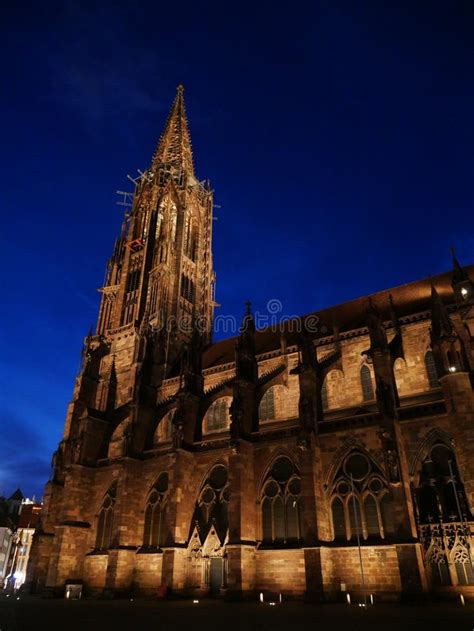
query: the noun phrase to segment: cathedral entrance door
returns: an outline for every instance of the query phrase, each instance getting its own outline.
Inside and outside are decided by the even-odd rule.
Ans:
[[[211,593],[218,593],[222,587],[223,579],[223,558],[219,557],[210,557],[210,589]]]

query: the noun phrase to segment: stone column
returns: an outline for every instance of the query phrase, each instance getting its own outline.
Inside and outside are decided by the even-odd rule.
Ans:
[[[304,558],[306,578],[306,585],[305,600],[313,602],[320,602],[324,599],[323,578],[323,565],[321,552],[321,548],[312,547],[314,548],[306,548],[304,551]]]
[[[170,457],[167,515],[168,537],[163,547],[162,578],[162,585],[174,592],[184,590],[186,583],[186,564],[188,539],[195,505],[194,487],[190,486],[189,481],[193,480],[195,462],[193,454],[183,449],[177,449]]]
[[[245,593],[251,592],[254,588],[255,572],[256,526],[257,517],[256,512],[259,508],[255,495],[254,464],[253,445],[243,440],[237,440],[234,445],[228,464],[230,497],[228,509],[229,527],[229,541],[226,547],[227,557],[227,594],[229,598],[240,598]]]
[[[81,581],[83,577],[83,563],[87,548],[87,544],[89,532],[89,525],[60,525],[55,527],[54,541],[51,547],[51,553],[46,582],[46,587],[52,590],[56,595],[60,596],[64,595],[64,588],[67,581]]]
[[[301,475],[300,512],[300,532],[302,540],[305,546],[313,546],[317,544],[319,538],[318,533],[318,527],[316,517],[317,513],[314,462],[316,437],[311,433],[310,438],[311,444],[307,447],[302,447],[300,452],[299,467]]]
[[[121,460],[114,507],[113,526],[111,545],[108,551],[108,560],[105,580],[104,593],[109,594],[116,593],[129,594],[132,588],[134,574],[136,553],[139,543],[139,539],[136,524],[136,515],[138,510],[144,510],[137,500],[137,491],[136,487],[140,478],[142,463],[132,458],[127,457]]]
[[[428,587],[422,555],[421,544],[398,544],[396,547],[400,576],[403,599],[419,598],[422,593],[427,591]]]

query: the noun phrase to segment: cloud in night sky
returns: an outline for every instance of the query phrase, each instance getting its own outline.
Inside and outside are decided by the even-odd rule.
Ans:
[[[47,481],[50,471],[50,457],[44,447],[43,440],[40,432],[36,431],[26,419],[19,417],[15,410],[3,407],[0,411],[1,434],[0,449],[0,495],[9,496],[20,484],[24,495],[35,494],[38,500],[42,495],[43,485]]]

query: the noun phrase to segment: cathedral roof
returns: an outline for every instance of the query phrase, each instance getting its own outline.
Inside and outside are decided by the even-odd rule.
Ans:
[[[182,85],[178,86],[176,95],[162,135],[160,139],[152,161],[152,169],[156,167],[160,164],[164,164],[172,167],[180,171],[184,171],[189,175],[194,175],[194,170],[191,143],[183,96],[184,89]]]
[[[385,320],[390,320],[390,296],[391,294],[396,313],[399,318],[431,310],[431,301],[432,285],[436,287],[437,292],[446,306],[454,302],[452,287],[453,271],[441,274],[375,293],[371,295],[372,302]],[[366,326],[366,316],[369,305],[369,297],[366,296],[302,316],[300,320],[310,322],[318,318],[314,339],[323,338],[338,330],[339,334]],[[237,338],[233,337],[217,342],[204,351],[203,368],[206,369],[235,361],[234,351]],[[271,352],[280,348],[281,336],[279,327],[269,327],[257,331],[255,337],[257,355]],[[285,334],[287,346],[297,345],[297,332],[294,319],[280,325]],[[463,268],[474,283],[474,264]]]

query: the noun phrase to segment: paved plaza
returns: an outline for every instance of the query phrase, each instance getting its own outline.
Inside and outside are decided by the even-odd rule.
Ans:
[[[23,596],[18,600],[1,596],[0,601],[0,631],[26,631],[42,629],[68,631],[124,630],[147,629],[155,631],[192,631],[220,629],[224,631],[290,631],[300,629],[320,631],[346,629],[350,631],[366,630],[389,631],[429,630],[470,631],[474,630],[474,603],[463,607],[457,603],[428,603],[413,605],[376,605],[365,611],[358,606],[336,605],[318,605],[290,602],[272,606],[255,603],[227,603],[219,601],[200,601],[197,605],[191,601],[111,600],[95,600],[69,601],[58,599],[45,599]]]

